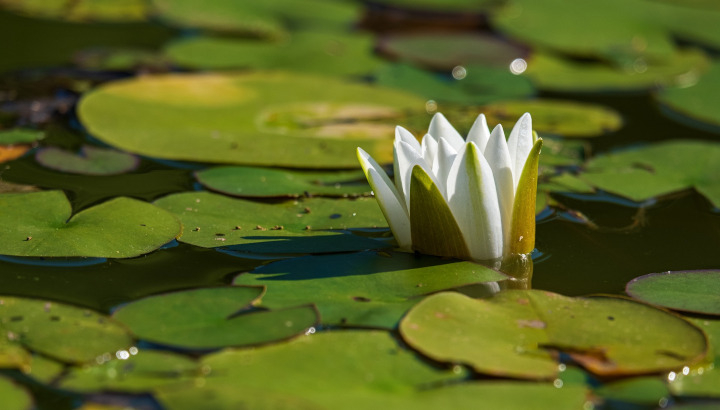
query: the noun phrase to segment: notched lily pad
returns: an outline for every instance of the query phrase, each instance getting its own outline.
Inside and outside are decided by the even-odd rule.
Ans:
[[[139,165],[140,161],[137,156],[114,150],[91,146],[83,146],[78,153],[54,147],[47,147],[39,149],[36,153],[36,161],[48,168],[63,172],[76,174],[95,175],[114,175],[132,171],[136,169]]]
[[[679,271],[647,274],[634,279],[627,284],[626,291],[632,297],[655,305],[659,305],[667,308],[689,312],[713,315],[720,315],[720,270],[705,270],[701,271]]]
[[[700,329],[672,314],[627,299],[607,297],[595,298],[571,298],[543,291],[505,291],[489,299],[472,299],[456,293],[442,293],[428,297],[413,308],[400,323],[400,331],[405,341],[411,346],[434,360],[470,364],[477,372],[499,376],[522,378],[554,378],[557,373],[557,362],[552,353],[556,351],[565,352],[591,372],[603,376],[634,375],[671,370],[698,363],[706,356],[708,347],[706,338]]]
[[[282,170],[267,168],[245,167],[217,167],[197,172],[196,177],[201,184],[210,189],[226,194],[239,197],[298,197],[303,195],[346,196],[368,195],[371,189],[366,182],[362,171],[335,172],[319,172]]]
[[[43,191],[34,193],[0,194],[0,225],[5,227],[0,233],[0,254],[16,256],[51,257],[96,257],[125,258],[137,256],[150,252],[169,242],[181,233],[181,225],[173,215],[148,203],[128,198],[117,198],[72,215],[69,201],[61,191]]]
[[[203,288],[157,295],[149,297],[124,305],[114,312],[113,317],[128,326],[138,338],[148,341],[178,348],[195,349],[212,349],[230,346],[243,346],[259,344],[286,339],[303,333],[318,322],[319,318],[314,306],[310,305],[270,311],[252,309],[253,305],[257,304],[265,289],[261,286],[249,287],[248,286]]]
[[[113,319],[90,310],[50,301],[9,296],[1,296],[0,301],[0,355],[7,352],[7,348],[15,348],[19,346],[63,362],[82,363],[98,360],[114,355],[116,351],[129,348],[133,341],[126,328]]]
[[[353,254],[310,256],[275,262],[236,277],[234,283],[240,285],[263,285],[268,287],[268,292],[263,298],[260,306],[276,309],[314,302],[320,312],[323,324],[393,328],[405,312],[418,301],[420,296],[443,290],[472,285],[485,288],[487,295],[500,290],[496,281],[507,279],[505,275],[482,265],[470,262],[444,259],[428,256],[393,252],[389,253],[368,251]]]

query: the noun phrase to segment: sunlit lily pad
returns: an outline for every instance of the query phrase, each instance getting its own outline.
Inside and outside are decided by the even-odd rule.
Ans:
[[[286,339],[303,333],[318,322],[317,312],[313,306],[306,306],[270,311],[253,311],[249,309],[258,302],[264,291],[264,287],[217,287],[215,288],[204,288],[158,295],[149,297],[124,305],[114,312],[113,317],[126,325],[140,339],[169,346],[192,349],[210,349],[228,346],[241,346],[258,344]]]
[[[16,128],[14,129],[4,130],[0,130],[0,145],[25,144],[29,144],[42,139],[46,136],[43,131],[28,129]]]
[[[58,384],[62,389],[85,392],[97,392],[110,390],[133,393],[147,392],[154,388],[164,385],[190,380],[199,373],[199,367],[195,361],[181,355],[165,352],[142,349],[132,347],[127,350],[120,351],[111,359],[100,364],[79,368],[73,367],[61,379]]]
[[[586,401],[586,390],[580,386],[570,386],[558,389],[549,384],[508,382],[486,382],[454,383],[444,387],[445,382],[460,379],[466,375],[458,366],[457,372],[435,368],[420,361],[412,353],[398,345],[387,333],[374,331],[346,331],[321,333],[286,344],[268,346],[252,350],[227,351],[205,357],[201,364],[212,370],[203,380],[202,387],[182,386],[168,386],[161,389],[157,397],[168,409],[179,410],[209,407],[216,409],[252,408],[261,410],[278,409],[318,409],[341,408],[345,409],[390,408],[400,410],[426,410],[444,408],[474,408],[480,402],[489,408],[516,409],[544,409],[551,402],[554,409],[571,409],[582,408]]]
[[[322,74],[347,75],[361,75],[371,73],[379,64],[379,59],[372,54],[373,37],[363,34],[326,33],[311,31],[309,32],[296,32],[276,41],[269,41],[257,39],[216,37],[195,37],[184,39],[171,43],[165,50],[166,56],[180,66],[195,69],[238,69],[242,68],[265,69],[286,69],[301,72],[312,72]]]
[[[409,308],[419,301],[418,297],[442,290],[477,284],[486,288],[486,293],[491,294],[500,289],[495,281],[502,281],[507,276],[478,264],[403,253],[367,252],[351,254],[301,257],[272,263],[249,273],[244,273],[236,277],[234,283],[242,285],[266,285],[269,291],[262,299],[261,306],[276,309],[314,302],[319,309],[323,324],[367,326],[389,328],[394,328],[401,317]]]
[[[109,175],[120,174],[131,171],[137,168],[140,162],[137,156],[114,150],[85,145],[77,153],[54,147],[50,147],[42,148],[36,152],[36,159],[39,163],[48,168],[63,172],[76,174],[99,175]]]
[[[0,396],[2,400],[3,407],[8,409],[29,410],[33,407],[33,399],[29,392],[24,388],[16,384],[8,378],[0,377]]]
[[[336,239],[340,239],[340,249],[325,241],[318,242],[319,247],[313,249],[311,243],[308,252],[332,252],[354,250],[345,248],[339,235],[321,231],[329,229],[367,228],[387,225],[374,198],[340,199],[314,198],[305,198],[274,204],[232,198],[207,192],[189,192],[172,195],[160,199],[154,204],[175,214],[183,222],[184,230],[179,241],[203,247],[212,247],[242,245],[238,250],[259,251],[258,244],[268,243],[266,251],[270,253],[302,253],[302,244],[282,243],[286,241],[294,242],[312,241],[312,237],[334,235]],[[359,238],[361,249],[385,247],[382,243],[370,239]]]
[[[456,293],[442,293],[425,298],[407,314],[400,325],[401,334],[408,344],[435,360],[470,364],[477,372],[499,376],[523,378],[551,378],[557,375],[557,363],[551,352],[556,350],[567,353],[588,370],[601,376],[641,374],[673,369],[699,362],[707,353],[708,345],[703,333],[689,323],[664,311],[626,299],[606,297],[588,299],[567,297],[543,291],[505,291],[489,299],[472,299]]]
[[[128,151],[166,159],[230,163],[248,165],[269,165],[314,168],[356,168],[355,148],[360,145],[381,162],[392,162],[392,144],[387,143],[393,138],[392,126],[402,120],[406,110],[424,110],[425,100],[404,93],[360,84],[353,84],[329,78],[282,73],[249,73],[232,75],[210,74],[179,74],[144,77],[107,84],[86,95],[79,104],[79,115],[92,134],[106,142]],[[335,122],[303,124],[275,124],[273,116],[309,107],[316,113],[331,107],[331,112],[349,113],[360,120],[348,121],[339,128]],[[365,124],[377,125],[367,117],[368,110],[381,113],[386,126],[379,133]]]
[[[371,190],[365,179],[363,171],[330,172],[292,171],[267,168],[245,167],[217,167],[197,172],[196,176],[199,182],[209,189],[233,196],[244,197],[296,197],[304,195],[343,196],[353,196],[369,194]]]
[[[447,70],[448,72],[457,66],[477,65],[490,66],[507,70],[509,65],[514,59],[526,57],[527,50],[519,46],[503,40],[498,37],[476,33],[432,32],[434,33],[403,33],[391,35],[382,39],[378,46],[381,51],[397,61],[409,62],[435,70]]]
[[[720,364],[720,320],[701,319],[690,319],[694,324],[700,328],[707,334],[714,352],[714,361],[708,365],[690,367],[681,369],[683,371],[672,372],[668,374],[668,379],[670,391],[675,395],[680,396],[720,398],[720,370],[718,367]]]
[[[488,124],[502,124],[505,129],[512,129],[516,120],[526,112],[531,112],[533,121],[533,127],[540,135],[549,134],[560,135],[564,137],[594,137],[618,130],[622,125],[622,117],[614,110],[603,106],[572,101],[545,99],[529,100],[507,101],[489,104],[477,109],[486,115]]]
[[[64,0],[47,0],[39,1],[17,0],[0,0],[0,6],[25,15],[38,18],[46,18],[73,21],[133,22],[145,20],[149,9],[147,3],[143,0],[114,0],[110,1],[96,0],[76,0],[69,4]]]
[[[663,111],[672,118],[680,118],[688,125],[720,132],[720,115],[714,107],[720,106],[720,64],[714,64],[699,80],[694,86],[683,88],[665,88],[656,93],[657,100],[670,111]]]
[[[704,271],[683,271],[656,273],[645,275],[634,279],[627,284],[626,292],[631,296],[649,303],[677,310],[714,315],[720,315],[720,270],[706,270]]]
[[[62,191],[44,191],[42,192],[15,194],[0,194],[0,226],[4,227],[0,232],[0,254],[19,256],[65,257],[74,256],[124,258],[138,256],[152,251],[172,240],[181,233],[180,223],[173,215],[148,203],[127,198],[116,198],[71,216],[70,204]]]
[[[2,341],[0,345],[18,345],[33,351],[64,362],[89,362],[105,356],[114,355],[117,350],[126,349],[132,345],[132,339],[124,326],[110,318],[90,310],[50,301],[7,296],[2,296],[0,307],[0,328]]]
[[[581,178],[600,189],[629,198],[635,201],[642,201],[655,197],[693,188],[706,197],[716,207],[720,207],[720,144],[702,141],[668,141],[653,144],[645,147],[627,150],[595,157],[588,162]]]

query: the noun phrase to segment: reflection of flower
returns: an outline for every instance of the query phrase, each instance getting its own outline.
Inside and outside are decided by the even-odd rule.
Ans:
[[[394,185],[380,166],[363,150],[358,147],[358,158],[399,246],[429,254],[479,260],[489,260],[512,254],[525,254],[533,251],[535,232],[535,208],[538,161],[542,141],[532,132],[531,117],[526,113],[518,121],[507,140],[500,124],[490,133],[484,115],[480,115],[472,127],[466,142],[441,113],[432,118],[428,132],[419,143],[411,133],[401,127],[397,127],[394,145]]]

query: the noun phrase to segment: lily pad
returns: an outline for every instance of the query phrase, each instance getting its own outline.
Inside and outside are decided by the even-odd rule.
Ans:
[[[441,33],[403,33],[390,35],[382,39],[378,45],[379,50],[393,59],[412,63],[435,70],[447,70],[448,72],[457,66],[480,65],[487,67],[502,68],[506,70],[510,63],[517,58],[525,58],[528,53],[527,49],[503,40],[498,37],[479,33],[448,32]]]
[[[313,248],[311,244],[310,252],[328,252],[347,251],[340,238],[342,234],[322,231],[328,229],[366,228],[386,225],[385,220],[374,198],[340,199],[314,198],[306,198],[271,204],[232,198],[207,192],[187,192],[164,197],[155,202],[156,205],[173,213],[183,222],[184,231],[179,241],[202,247],[215,247],[237,245],[243,245],[237,250],[258,251],[262,249],[257,246],[265,242],[271,246],[261,248],[270,253],[295,253],[302,244],[282,243],[297,241],[301,242],[316,236],[333,236],[341,241],[340,248],[336,248],[326,242],[319,243],[320,247]],[[384,243],[364,238],[358,238],[361,249],[385,247]]]
[[[14,129],[4,130],[0,130],[0,145],[25,144],[29,144],[42,139],[46,136],[43,131],[28,129],[16,128]]]
[[[647,274],[634,279],[627,284],[626,291],[631,297],[653,304],[676,310],[713,315],[720,315],[720,270],[706,270],[704,271],[679,271]]]
[[[545,99],[532,100],[506,101],[489,104],[477,109],[486,115],[489,124],[502,124],[505,129],[512,129],[517,119],[527,112],[533,113],[533,129],[542,135],[547,134],[560,135],[564,137],[596,137],[620,129],[623,123],[622,118],[617,111],[598,105],[572,101]]]
[[[694,86],[682,88],[666,88],[659,91],[655,94],[658,102],[668,109],[663,111],[672,118],[684,119],[685,124],[699,128],[709,129],[715,132],[720,132],[720,114],[711,108],[720,104],[720,64],[713,64],[709,70],[704,74]]]
[[[386,332],[368,331],[346,331],[321,333],[286,344],[269,346],[251,350],[227,351],[205,357],[201,364],[212,370],[203,380],[202,387],[182,386],[168,386],[161,389],[158,395],[163,405],[172,410],[179,410],[209,407],[216,409],[254,408],[259,410],[280,409],[318,409],[341,408],[345,409],[390,408],[400,410],[426,410],[442,408],[474,408],[479,401],[490,408],[515,409],[542,409],[552,402],[554,409],[581,409],[586,402],[585,389],[579,385],[558,389],[549,384],[508,382],[482,382],[443,384],[461,379],[466,373],[458,367],[457,372],[435,368],[420,361],[410,352],[402,348]]]
[[[106,355],[115,354],[116,350],[127,349],[132,343],[132,339],[124,326],[108,317],[86,309],[44,300],[7,296],[2,296],[0,307],[0,328],[2,336],[0,346],[20,346],[63,362],[80,363],[101,360]]]
[[[16,410],[30,410],[33,406],[33,399],[29,392],[24,388],[19,386],[9,379],[4,377],[0,377],[0,397],[2,397],[2,403],[4,408]]]
[[[59,171],[76,174],[97,175],[111,175],[120,174],[134,170],[138,167],[140,161],[138,157],[133,155],[110,149],[101,148],[92,146],[83,146],[78,154],[77,153],[54,147],[48,147],[40,149],[36,153],[36,160],[45,167]]]
[[[692,188],[704,196],[716,207],[720,207],[720,144],[702,141],[665,141],[640,148],[632,149],[595,157],[587,163],[585,171],[579,177],[598,188],[626,197],[635,201],[640,201]]]
[[[495,281],[507,279],[505,275],[484,266],[470,262],[450,260],[421,255],[367,251],[351,254],[302,257],[275,262],[235,277],[234,285],[263,285],[268,287],[268,292],[262,299],[261,306],[276,309],[314,302],[320,312],[323,324],[393,328],[408,309],[419,301],[418,297],[443,290],[477,284],[491,294],[500,289]]]
[[[303,195],[312,196],[318,195],[329,196],[349,196],[368,195],[371,191],[362,171],[330,172],[292,171],[267,168],[245,167],[217,167],[197,172],[196,176],[199,182],[209,189],[233,196],[244,197],[298,197]]]
[[[133,393],[148,392],[157,387],[189,380],[200,374],[199,366],[195,361],[184,356],[167,352],[139,349],[135,346],[127,350],[119,351],[113,358],[100,364],[80,368],[76,367],[71,368],[58,382],[58,387],[67,390],[83,392],[90,392],[115,391]]]
[[[322,74],[345,75],[368,75],[379,65],[380,60],[372,54],[373,37],[363,34],[326,33],[311,31],[309,32],[295,32],[277,41],[272,42],[258,39],[215,37],[193,37],[179,40],[170,44],[165,50],[165,55],[180,66],[195,69],[237,69],[242,68],[265,69],[286,69],[301,72],[310,72]]]
[[[606,400],[617,401],[625,403],[652,405],[656,405],[663,399],[668,400],[670,395],[667,385],[660,377],[638,377],[604,384],[594,390],[594,393]]]
[[[425,100],[404,93],[360,84],[353,84],[330,78],[295,74],[258,72],[242,74],[178,74],[144,77],[107,84],[85,95],[78,108],[80,117],[91,133],[100,139],[124,150],[165,159],[313,168],[357,168],[357,162],[354,153],[357,146],[362,146],[380,162],[392,162],[391,126],[401,121],[406,110],[422,110]],[[275,124],[273,119],[283,113],[298,112],[300,107],[313,113],[328,112],[358,121],[346,121],[341,127],[329,117],[325,123],[299,124]],[[386,125],[378,133],[377,122],[368,122],[368,112],[380,114]]]
[[[0,194],[0,225],[5,227],[0,233],[0,254],[18,256],[55,257],[70,257],[74,256],[93,257],[127,258],[141,255],[152,251],[172,240],[181,233],[180,223],[173,215],[148,203],[128,198],[117,198],[72,215],[69,201],[61,191],[43,191],[41,192],[14,194]]]
[[[598,298],[570,298],[543,291],[505,291],[489,299],[472,299],[458,293],[441,293],[428,297],[414,307],[400,323],[400,332],[408,344],[434,360],[457,363],[469,363],[477,372],[498,376],[522,378],[554,378],[557,374],[557,363],[551,351],[565,352],[592,373],[603,376],[634,375],[673,369],[697,363],[706,356],[708,347],[705,335],[696,327],[674,315],[627,299],[606,297]]]
[[[249,309],[258,302],[264,291],[264,287],[217,287],[215,288],[204,288],[158,295],[145,298],[123,306],[114,312],[113,317],[126,325],[140,339],[178,348],[195,349],[212,349],[230,346],[242,346],[259,344],[286,339],[303,333],[318,322],[317,312],[313,306],[306,306],[270,311],[254,311]]]
[[[142,0],[77,0],[69,4],[64,0],[29,1],[25,0],[0,0],[0,6],[18,13],[38,18],[45,18],[72,21],[132,22],[144,21],[149,10],[146,2]]]
[[[714,360],[710,365],[689,367],[684,368],[680,371],[668,373],[669,388],[673,395],[680,396],[720,398],[720,369],[717,368],[720,366],[720,320],[701,319],[690,319],[694,324],[700,328],[707,334],[714,352]]]

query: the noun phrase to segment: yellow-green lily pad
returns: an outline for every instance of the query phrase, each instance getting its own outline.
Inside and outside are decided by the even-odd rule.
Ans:
[[[357,146],[362,146],[380,162],[392,162],[392,127],[403,120],[406,112],[424,112],[425,101],[409,94],[367,85],[350,83],[331,78],[282,73],[255,72],[242,74],[178,74],[142,77],[107,84],[85,95],[78,107],[80,119],[92,134],[103,141],[127,151],[167,159],[250,165],[266,165],[313,168],[357,168],[357,162],[354,153]],[[309,108],[314,113],[329,112],[335,115],[323,122],[280,124],[274,122],[275,117],[289,111],[301,113]],[[378,133],[376,114],[385,121]],[[333,119],[338,116],[346,120],[340,125]]]
[[[42,191],[32,193],[0,194],[0,226],[4,227],[0,232],[0,254],[18,256],[53,257],[96,257],[125,258],[137,256],[150,252],[169,242],[181,233],[181,225],[173,215],[153,205],[140,201],[123,197],[114,199],[72,215],[69,201],[61,191]]]
[[[720,398],[720,369],[717,368],[720,364],[720,320],[712,320],[708,318],[692,318],[691,321],[708,335],[714,355],[714,360],[708,363],[704,363],[699,366],[685,367],[680,370],[668,373],[667,377],[669,388],[673,395],[680,396],[699,397]]]
[[[82,147],[78,153],[55,147],[47,147],[39,149],[36,153],[36,161],[48,168],[67,173],[93,175],[109,175],[120,174],[134,170],[139,166],[140,161],[137,156],[114,150],[91,146],[86,145]]]
[[[557,362],[552,353],[557,351],[566,353],[592,373],[604,376],[634,375],[671,370],[698,363],[707,355],[708,343],[702,331],[679,317],[658,309],[626,299],[609,297],[593,298],[571,298],[543,291],[506,291],[487,299],[473,299],[457,293],[441,293],[428,297],[418,304],[405,316],[400,325],[400,333],[409,345],[431,358],[438,361],[470,364],[477,372],[498,376],[522,378],[554,378],[557,374]]]
[[[303,195],[310,196],[320,195],[325,196],[348,196],[369,195],[371,190],[362,171],[328,172],[299,171],[283,170],[268,168],[246,167],[234,166],[236,167],[216,167],[196,172],[196,177],[200,183],[211,190],[238,197],[298,197]]]
[[[676,310],[713,315],[720,315],[720,270],[702,270],[700,271],[682,271],[654,273],[638,277],[629,282],[626,287],[626,292],[634,298],[653,304]]]
[[[0,6],[7,9],[30,17],[82,22],[135,22],[145,20],[149,11],[148,4],[143,0],[79,0],[69,3],[64,0],[44,0],[40,1],[26,0],[0,0]]]
[[[33,404],[33,399],[30,393],[24,388],[18,385],[8,378],[0,377],[0,396],[2,400],[3,407],[8,409],[29,410],[34,407]]]
[[[262,286],[250,287],[237,286],[229,287],[202,288],[157,295],[144,298],[120,307],[113,315],[114,319],[124,324],[140,339],[176,348],[195,349],[212,349],[230,346],[243,346],[260,344],[286,339],[303,333],[318,323],[318,314],[314,307],[310,305],[270,311],[251,310],[252,306],[258,303],[265,290]]]
[[[352,254],[309,256],[275,262],[248,273],[239,274],[233,282],[239,285],[266,285],[269,291],[262,299],[261,306],[275,309],[310,303],[315,304],[320,312],[323,324],[393,328],[408,309],[419,301],[419,297],[438,291],[471,285],[483,286],[488,295],[499,290],[497,282],[506,279],[505,275],[482,265],[469,262],[443,259],[431,256],[368,251]]]

